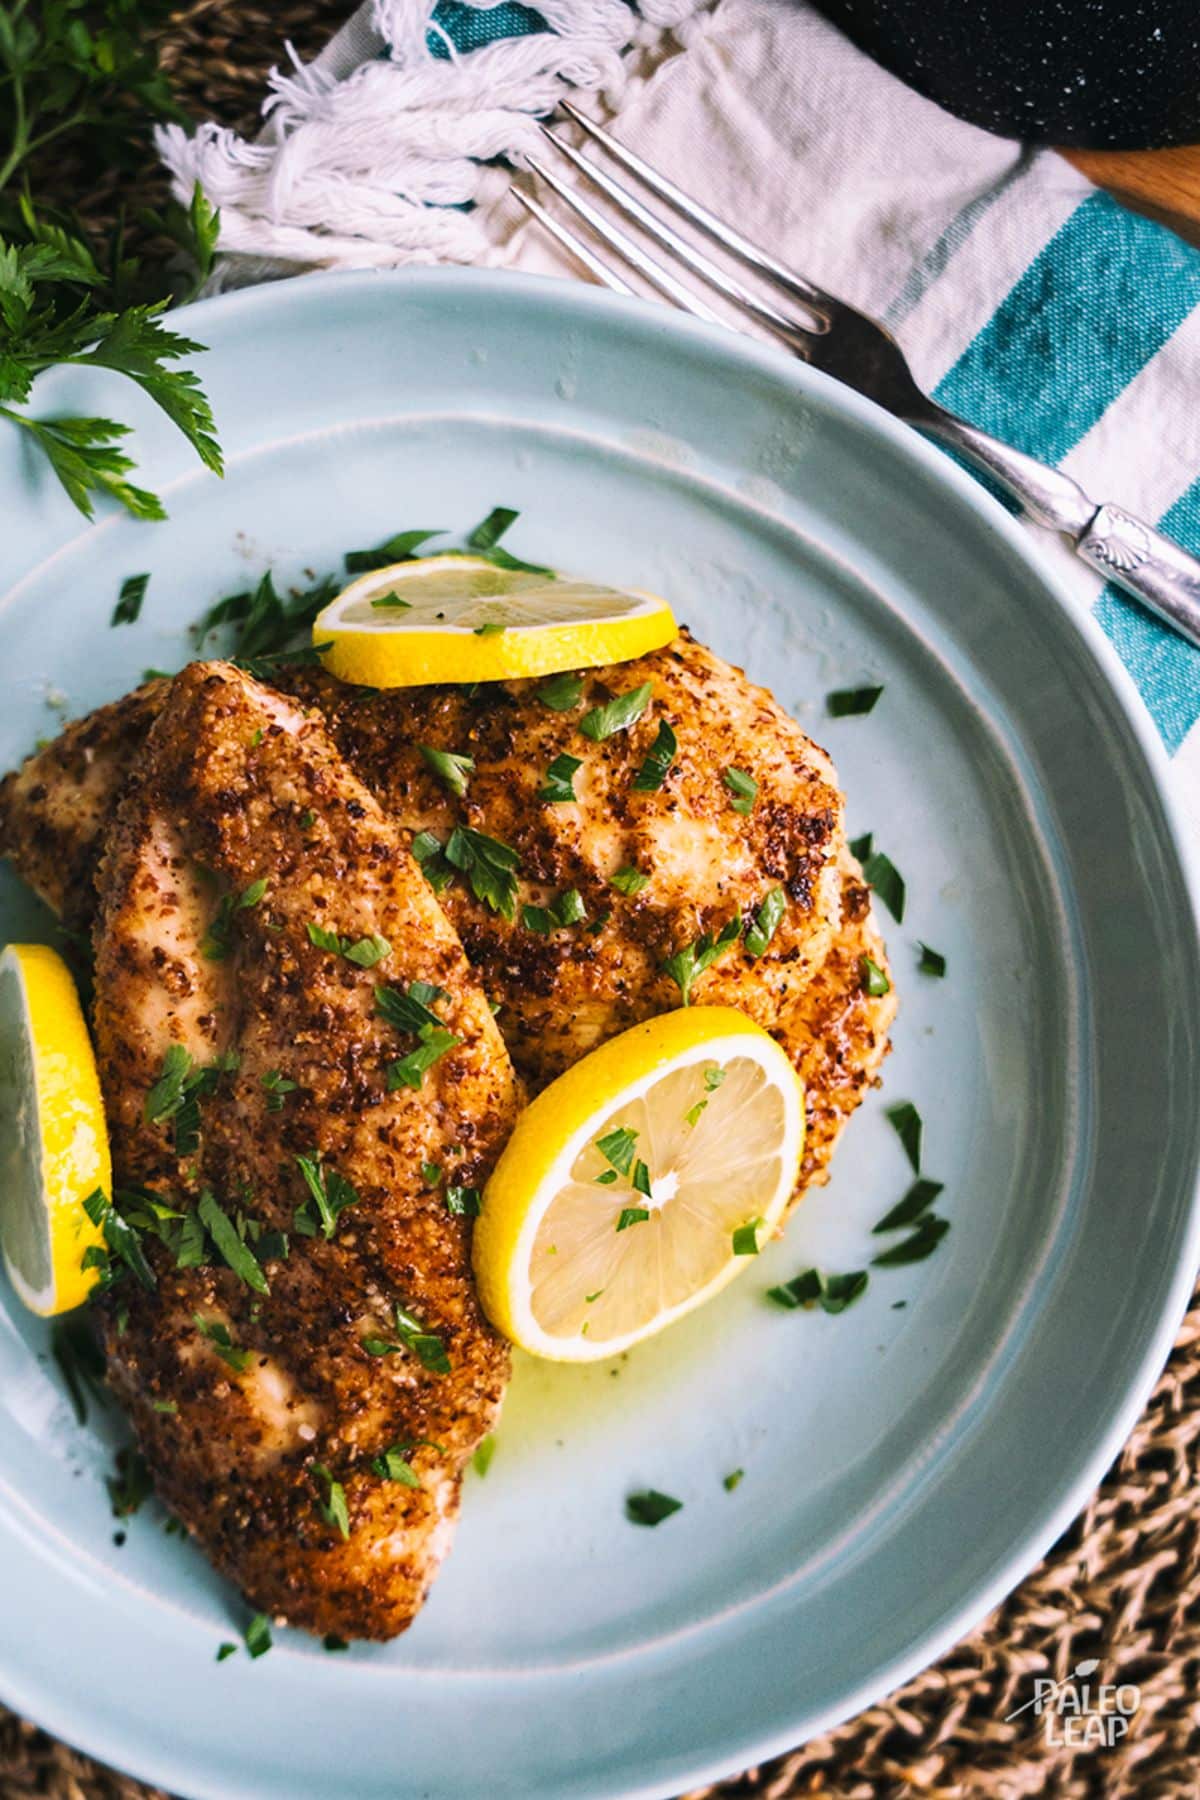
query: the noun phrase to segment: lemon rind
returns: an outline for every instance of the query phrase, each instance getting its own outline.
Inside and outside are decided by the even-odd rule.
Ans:
[[[47,1200],[46,1227],[49,1239],[51,1277],[48,1289],[35,1293],[4,1251],[5,1269],[22,1304],[39,1316],[49,1317],[74,1309],[87,1298],[99,1276],[81,1265],[88,1245],[103,1243],[102,1234],[83,1211],[82,1200],[97,1187],[111,1192],[111,1160],[98,1072],[79,997],[69,969],[56,952],[43,945],[9,945],[2,954],[16,963],[34,1074],[33,1102],[41,1151],[42,1188]],[[54,1175],[55,1161],[62,1165],[72,1160],[76,1176],[65,1187]],[[80,1139],[81,1122],[90,1128],[90,1144]]]

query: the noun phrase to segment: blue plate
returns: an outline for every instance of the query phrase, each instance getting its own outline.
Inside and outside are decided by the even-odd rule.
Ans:
[[[904,925],[886,922],[903,1004],[884,1083],[849,1129],[831,1185],[804,1203],[787,1234],[712,1306],[610,1367],[565,1368],[519,1360],[488,1478],[469,1477],[459,1540],[425,1612],[403,1640],[334,1657],[286,1631],[263,1660],[213,1658],[245,1617],[234,1594],[147,1507],[116,1548],[102,1479],[120,1423],[100,1413],[76,1426],[39,1325],[0,1290],[0,1690],[8,1703],[107,1761],[188,1796],[563,1800],[669,1795],[780,1751],[872,1703],[954,1642],[994,1606],[1066,1526],[1128,1433],[1170,1345],[1197,1263],[1198,951],[1189,878],[1161,755],[1130,685],[1098,631],[1071,613],[1012,521],[948,461],[857,397],[764,347],[577,285],[447,271],[302,280],[197,306],[186,327],[213,347],[204,365],[230,463],[222,484],[117,380],[72,370],[44,381],[38,406],[133,415],[142,470],[168,500],[170,522],[146,527],[113,515],[87,530],[10,431],[0,434],[5,573],[0,764],[9,766],[57,721],[124,691],[146,665],[173,667],[189,653],[185,627],[208,603],[272,566],[286,581],[337,568],[341,552],[408,526],[464,528],[498,502],[522,509],[512,548],[574,571],[663,591],[697,633],[768,686],[834,753],[855,834],[871,830],[909,883]],[[771,1308],[762,1290],[808,1266],[865,1267],[873,1222],[904,1193],[911,1174],[882,1109],[907,1098],[925,1114],[925,1172],[942,1181],[950,1234],[927,1263],[873,1273],[865,1298],[839,1317]],[[623,1496],[650,1485],[679,1496],[685,1508],[651,1532],[626,1522]],[[0,933],[51,936],[49,918],[5,874]],[[825,691],[870,680],[886,686],[870,717],[828,720]],[[107,626],[121,578],[151,571],[141,622]],[[949,957],[944,982],[916,973],[918,938]]]

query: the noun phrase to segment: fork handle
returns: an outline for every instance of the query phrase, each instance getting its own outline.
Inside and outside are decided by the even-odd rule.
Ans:
[[[1200,648],[1200,560],[1150,525],[1112,504],[1097,505],[1072,478],[1005,444],[953,414],[931,403],[910,421],[960,453],[997,480],[1038,523],[1067,535],[1080,558],[1137,600],[1195,647]]]

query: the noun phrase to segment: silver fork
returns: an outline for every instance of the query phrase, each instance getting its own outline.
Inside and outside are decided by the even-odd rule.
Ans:
[[[569,102],[561,109],[611,157],[668,207],[754,272],[780,299],[767,299],[715,262],[622,183],[544,124],[547,143],[624,217],[700,281],[767,328],[797,357],[853,388],[910,425],[952,447],[997,480],[1038,524],[1066,535],[1079,557],[1135,598],[1192,644],[1200,648],[1200,561],[1150,525],[1111,503],[1097,505],[1072,478],[1005,444],[935,403],[918,388],[899,345],[881,324],[780,263],[682,191]],[[528,167],[586,227],[587,231],[675,306],[709,322],[727,324],[684,279],[557,174],[531,156]],[[635,291],[593,243],[560,221],[523,188],[514,185],[513,194],[562,246],[606,286],[629,295]]]

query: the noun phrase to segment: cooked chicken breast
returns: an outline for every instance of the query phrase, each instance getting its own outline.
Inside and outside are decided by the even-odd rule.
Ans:
[[[148,732],[163,703],[167,684],[156,680],[70,724],[52,742],[36,751],[22,767],[0,780],[0,853],[12,859],[24,881],[74,930],[90,931],[96,903],[94,877],[107,826],[129,773],[136,764]]]
[[[368,692],[311,671],[289,671],[289,688],[319,706],[340,749],[390,814],[413,832],[432,832],[444,846],[457,825],[482,833],[516,853],[517,897],[507,908],[480,896],[472,873],[441,865],[440,897],[491,997],[501,1003],[499,1021],[517,1069],[536,1091],[613,1033],[681,1003],[681,987],[666,966],[706,934],[752,924],[770,894],[782,895],[782,914],[766,949],[754,958],[742,942],[725,950],[691,988],[691,1001],[736,1005],[771,1030],[828,956],[840,922],[841,884],[836,858],[843,835],[843,802],[830,761],[764,690],[684,633],[669,647],[634,661],[582,673],[578,700],[565,711],[546,706],[534,681]],[[592,710],[648,686],[646,708],[632,725],[595,741],[581,729]],[[586,917],[570,926],[533,931],[527,906],[550,909],[566,894],[578,895]],[[472,758],[462,798],[429,763],[428,750]],[[657,788],[640,774],[665,727],[673,736],[674,754]],[[752,807],[726,784],[730,769],[757,785]],[[564,786],[547,774],[564,753],[580,763]],[[624,870],[646,878],[639,891],[626,893],[612,882]],[[546,799],[548,786],[574,798]]]
[[[495,1421],[509,1368],[507,1348],[481,1317],[469,1268],[470,1190],[481,1186],[514,1121],[517,1097],[511,1066],[480,985],[399,830],[333,749],[319,718],[225,664],[193,664],[173,682],[107,835],[96,934],[96,1038],[119,1189],[142,1188],[181,1217],[146,1238],[154,1288],[125,1276],[101,1304],[110,1382],[129,1411],[162,1499],[256,1607],[311,1631],[385,1639],[410,1624],[451,1541],[464,1463]],[[412,982],[437,1023],[422,1037],[406,1028]]]
[[[829,760],[762,688],[683,632],[673,645],[633,662],[583,673],[578,701],[561,712],[542,703],[535,681],[375,692],[352,688],[310,669],[280,669],[278,682],[325,717],[339,748],[407,837],[430,831],[444,847],[457,824],[509,845],[518,858],[518,897],[511,920],[474,895],[469,874],[440,866],[440,897],[499,1012],[497,1020],[519,1071],[534,1091],[615,1031],[680,1003],[680,989],[662,967],[667,959],[737,918],[748,923],[774,887],[786,896],[786,911],[764,955],[753,960],[741,943],[696,979],[691,998],[743,1007],[779,1039],[807,1081],[809,1134],[801,1189],[823,1179],[837,1138],[886,1056],[896,997],[864,994],[861,957],[867,953],[886,972],[887,960],[859,867],[845,847],[841,798]],[[0,847],[54,904],[56,821],[78,811],[57,789],[77,778],[78,762],[61,739],[0,785]],[[157,701],[151,690],[141,690],[75,726],[110,780],[109,806],[123,759],[101,754],[107,736],[128,758]],[[595,743],[577,728],[594,705],[650,682],[651,701],[634,726]],[[522,906],[542,906],[574,890],[588,917],[544,936],[523,927]],[[633,784],[664,722],[678,745],[660,788],[643,792]],[[420,746],[473,759],[461,800],[435,772]],[[571,780],[575,801],[541,801],[549,764],[563,752],[581,761]],[[724,775],[733,767],[759,784],[750,813],[738,812]],[[625,868],[650,878],[638,892],[623,893],[610,880]],[[88,813],[101,830],[105,806],[93,771]]]

